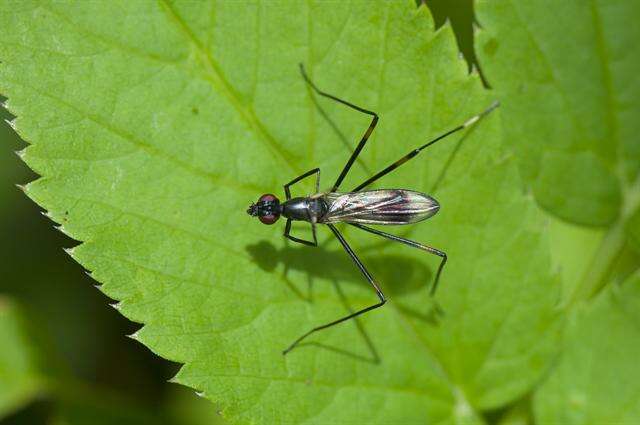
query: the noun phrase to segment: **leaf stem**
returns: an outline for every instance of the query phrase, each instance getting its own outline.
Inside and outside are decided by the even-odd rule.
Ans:
[[[608,279],[614,266],[624,249],[626,242],[625,226],[627,221],[640,206],[640,174],[626,192],[624,197],[625,201],[619,218],[605,236],[600,244],[593,260],[585,272],[581,282],[575,289],[569,300],[568,307],[573,305],[577,302],[590,299],[594,296],[608,283]]]

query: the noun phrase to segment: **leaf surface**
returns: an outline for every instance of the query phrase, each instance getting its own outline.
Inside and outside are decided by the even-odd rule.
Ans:
[[[522,175],[540,205],[561,220],[551,220],[552,262],[561,273],[563,293],[559,311],[562,315],[563,337],[559,347],[560,359],[534,394],[535,419],[541,423],[637,423],[639,416],[637,368],[630,353],[637,352],[637,320],[632,306],[637,307],[638,278],[627,278],[639,269],[640,195],[638,125],[640,82],[637,72],[640,58],[634,45],[640,34],[634,22],[640,17],[639,3],[621,1],[563,2],[550,5],[546,2],[478,1],[478,19],[483,28],[478,34],[476,48],[486,76],[503,103],[503,130],[511,150],[517,155]]]
[[[562,355],[555,371],[536,394],[534,406],[539,423],[635,423],[640,416],[640,393],[637,386],[640,381],[640,370],[637,366],[637,354],[640,349],[640,276],[635,274],[620,288],[613,287],[601,293],[593,303],[575,308],[568,320],[562,350]]]
[[[550,8],[546,1],[517,2],[506,0],[491,2],[480,0],[477,5],[478,17],[482,29],[478,35],[478,55],[489,82],[503,101],[503,113],[510,118],[503,121],[505,133],[518,156],[525,179],[532,187],[537,200],[543,207],[564,220],[591,226],[613,226],[617,220],[627,220],[638,208],[640,195],[640,145],[637,140],[640,127],[637,117],[640,113],[640,77],[637,72],[640,61],[635,45],[640,37],[640,28],[635,23],[640,16],[640,3],[621,0],[584,2],[576,0],[564,1]]]
[[[297,71],[301,61],[320,88],[380,113],[381,122],[343,187],[348,189],[412,149],[486,108],[493,100],[457,56],[453,34],[447,26],[435,32],[427,10],[410,1],[389,3],[341,2],[330,8],[315,3],[163,2],[77,3],[20,2],[0,12],[0,26],[11,29],[0,47],[0,90],[7,95],[18,133],[30,143],[23,159],[43,177],[27,186],[27,194],[46,209],[68,234],[83,242],[70,253],[93,274],[126,317],[146,325],[134,337],[160,355],[185,364],[174,380],[197,389],[222,406],[224,416],[234,423],[368,423],[481,422],[480,411],[500,406],[528,392],[546,369],[555,349],[557,281],[551,271],[548,237],[541,231],[548,221],[522,187],[514,157],[501,146],[500,112],[493,113],[464,134],[437,145],[390,176],[378,187],[405,187],[432,193],[444,207],[432,221],[392,231],[445,250],[450,255],[437,298],[445,315],[439,316],[427,293],[438,259],[346,229],[344,233],[392,300],[384,308],[319,334],[284,358],[280,351],[306,330],[374,303],[377,299],[337,244],[324,232],[318,250],[284,243],[281,225],[266,227],[244,214],[248,204],[264,192],[280,194],[281,185],[310,168],[321,166],[324,189],[332,183],[368,123],[367,117],[325,100],[314,98]],[[298,194],[307,194],[310,186],[302,186]]]

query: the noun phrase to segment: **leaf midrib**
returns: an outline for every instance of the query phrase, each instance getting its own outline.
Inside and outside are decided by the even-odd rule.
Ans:
[[[640,206],[640,173],[634,183],[625,191],[623,196],[624,202],[621,210],[621,214],[614,224],[608,229],[603,238],[601,243],[589,264],[580,282],[576,287],[566,308],[570,308],[580,301],[585,300],[589,300],[596,296],[603,287],[610,283],[609,274],[616,261],[622,253],[625,247],[627,239],[626,232],[626,226],[628,221],[634,213]]]
[[[166,0],[156,0],[170,22],[179,29],[187,41],[198,53],[206,67],[197,75],[203,80],[209,83],[214,90],[223,94],[249,127],[259,136],[258,140],[264,141],[266,147],[285,163],[293,172],[301,174],[292,155],[281,147],[266,129],[264,125],[257,117],[252,109],[244,106],[235,90],[226,80],[208,51],[202,45],[182,19],[171,7]],[[91,31],[67,18],[54,10],[41,6],[42,9],[67,23],[70,30],[92,38],[127,54],[151,61],[178,68],[186,72],[192,71],[181,61],[174,61],[133,48],[128,45],[120,43]]]
[[[224,95],[230,103],[248,125],[258,135],[265,141],[268,148],[274,153],[295,173],[302,174],[302,170],[296,163],[292,154],[285,150],[281,146],[267,130],[263,123],[258,119],[253,108],[246,106],[241,102],[240,98],[232,86],[224,77],[220,68],[214,60],[209,49],[206,49],[195,35],[192,30],[167,0],[157,0],[158,3],[170,22],[179,29],[190,45],[196,49],[200,57],[204,59],[206,80],[210,82],[213,88]]]

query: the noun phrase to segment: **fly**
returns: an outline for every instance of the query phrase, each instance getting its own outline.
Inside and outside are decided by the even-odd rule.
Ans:
[[[434,198],[426,194],[406,189],[391,189],[363,190],[368,186],[416,156],[423,150],[450,135],[470,126],[499,106],[499,102],[494,102],[491,106],[479,114],[472,117],[465,122],[410,152],[371,177],[349,192],[339,192],[339,187],[362,150],[377,124],[379,118],[377,114],[322,91],[309,79],[302,64],[300,64],[300,71],[307,84],[319,95],[330,99],[372,117],[371,122],[331,189],[327,192],[319,192],[320,168],[315,168],[295,178],[284,186],[286,200],[282,204],[274,194],[264,194],[248,208],[247,213],[259,219],[263,224],[272,225],[282,216],[286,218],[284,236],[294,242],[317,247],[316,224],[324,224],[332,231],[354,263],[377,294],[378,302],[346,316],[314,328],[297,338],[282,354],[287,354],[304,339],[315,332],[328,328],[383,306],[387,300],[379,285],[334,225],[343,222],[375,235],[415,248],[440,257],[440,263],[429,295],[434,295],[443,269],[448,257],[445,252],[430,246],[372,228],[366,225],[403,225],[415,223],[428,219],[438,212],[440,205]],[[305,197],[291,197],[290,187],[302,180],[315,174],[315,194]],[[290,235],[292,221],[305,221],[311,224],[312,241]]]

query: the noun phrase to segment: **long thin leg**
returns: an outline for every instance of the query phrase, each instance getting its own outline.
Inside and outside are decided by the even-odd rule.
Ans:
[[[317,194],[319,192],[320,174],[320,168],[315,168],[297,177],[288,183],[284,185],[286,200],[291,200],[290,186],[300,181],[305,178],[310,176],[316,174],[315,190]],[[288,219],[285,226],[284,236],[289,239],[295,242],[300,243],[307,245],[313,246],[317,246],[316,227],[315,223],[311,222],[312,228],[313,241],[309,241],[298,238],[290,235],[291,225],[291,219]]]
[[[305,70],[303,64],[300,64],[300,70],[303,77],[312,89],[319,95],[333,100],[365,114],[372,116],[372,120],[369,126],[339,175],[330,192],[335,192],[339,187],[345,177],[366,143],[377,124],[379,118],[376,113],[360,107],[321,90],[313,83],[307,75]]]
[[[338,239],[347,253],[351,258],[367,280],[375,290],[380,302],[355,312],[344,317],[314,328],[304,334],[295,340],[288,348],[283,351],[283,354],[286,354],[294,348],[303,340],[310,335],[318,331],[328,328],[380,307],[386,303],[386,299],[382,291],[371,275],[351,248],[343,237],[333,225],[327,224]]]
[[[284,185],[285,194],[286,196],[286,200],[292,199],[289,187],[303,179],[312,175],[315,173],[316,175],[316,184],[315,182],[316,193],[320,192],[319,191],[320,173],[320,168],[315,168],[297,177],[288,183]]]
[[[499,106],[499,102],[495,101],[489,108],[467,120],[467,121],[453,129],[441,135],[421,146],[413,150],[367,180],[356,187],[351,191],[356,192],[361,190],[397,168],[417,155],[423,150],[441,140],[452,134],[470,126]]]
[[[431,287],[430,296],[434,295],[444,266],[447,260],[447,256],[445,252],[429,246],[404,238],[380,231],[379,230],[355,223],[347,223],[358,228],[394,241],[402,243],[411,247],[413,247],[441,257],[441,261],[437,271],[433,286]]]
[[[285,237],[295,242],[311,246],[317,246],[316,227],[315,223],[311,222],[313,241],[304,240],[290,235],[291,226],[292,220],[288,218],[285,226],[284,237]]]

